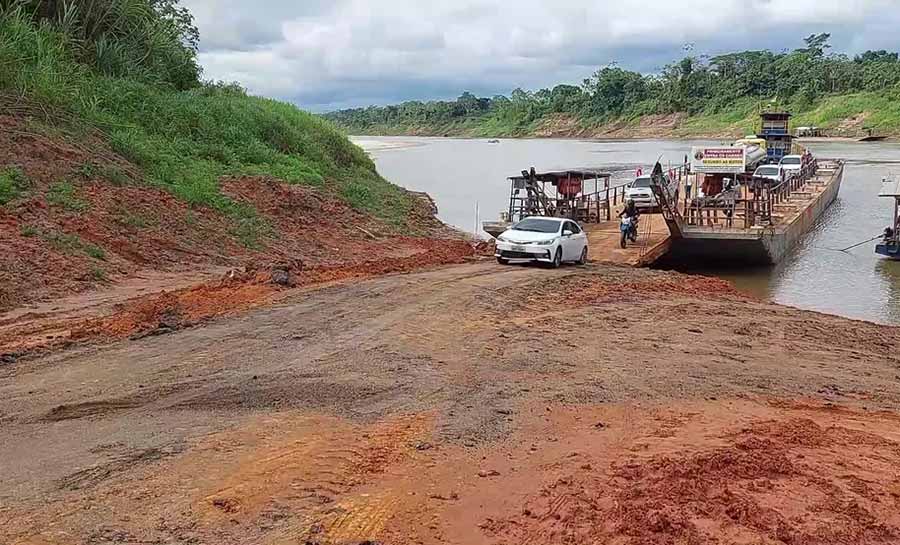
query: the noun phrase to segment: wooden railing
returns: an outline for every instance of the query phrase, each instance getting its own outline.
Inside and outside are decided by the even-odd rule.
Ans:
[[[789,199],[792,193],[797,191],[811,179],[817,172],[818,168],[818,164],[816,160],[812,160],[802,167],[800,171],[794,174],[780,184],[771,188],[769,191],[773,200],[773,204],[778,204],[784,202]]]
[[[602,189],[592,193],[581,195],[570,201],[571,211],[570,217],[580,222],[589,223],[596,223],[602,221],[610,221],[613,216],[612,209],[625,201],[626,190],[630,182],[611,186],[607,180]]]
[[[748,229],[755,226],[768,226],[774,224],[775,207],[790,200],[791,196],[802,189],[818,172],[818,162],[812,160],[787,179],[773,186],[770,179],[747,176],[738,176],[740,184],[734,189],[712,197],[685,199],[684,220],[687,225],[731,228],[735,227]]]

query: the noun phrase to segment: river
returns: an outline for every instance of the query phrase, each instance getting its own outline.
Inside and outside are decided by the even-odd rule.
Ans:
[[[900,325],[900,262],[889,262],[875,256],[873,242],[844,253],[837,250],[872,237],[892,222],[891,201],[877,197],[882,177],[900,174],[900,145],[889,143],[819,142],[807,144],[818,157],[843,158],[848,163],[839,197],[799,246],[778,266],[754,269],[730,270],[697,269],[689,272],[718,275],[733,282],[741,290],[791,306],[872,321]],[[357,137],[353,140],[369,151],[381,174],[391,181],[413,190],[428,192],[437,203],[441,220],[471,232],[482,220],[493,219],[506,208],[509,188],[505,178],[532,166],[539,170],[582,168],[609,171],[622,180],[630,177],[639,165],[645,169],[660,157],[665,162],[681,163],[692,145],[709,141],[665,140],[620,141],[545,139],[502,140],[497,144],[488,144],[485,140],[397,137]]]

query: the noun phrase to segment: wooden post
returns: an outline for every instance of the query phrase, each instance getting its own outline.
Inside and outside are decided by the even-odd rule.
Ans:
[[[610,198],[609,185],[609,181],[608,177],[605,181],[605,191],[606,197],[605,201],[606,217],[606,221],[610,221],[611,219]]]

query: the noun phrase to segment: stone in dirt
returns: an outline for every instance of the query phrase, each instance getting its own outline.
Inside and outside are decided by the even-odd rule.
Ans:
[[[293,279],[290,271],[283,269],[274,269],[272,273],[272,282],[278,285],[286,287],[290,287],[294,285]]]

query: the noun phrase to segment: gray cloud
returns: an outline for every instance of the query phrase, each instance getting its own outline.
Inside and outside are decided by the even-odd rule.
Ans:
[[[900,0],[619,0],[604,3],[593,0],[457,0],[453,3],[424,0],[346,0],[316,1],[182,0],[194,13],[202,34],[200,60],[209,79],[237,80],[255,93],[289,100],[318,111],[341,107],[393,102],[415,98],[451,98],[466,89],[481,94],[507,93],[515,87],[533,88],[563,82],[576,83],[609,61],[647,73],[680,56],[683,44],[694,43],[694,52],[713,54],[735,49],[792,48],[801,45],[803,36],[813,32],[832,32],[835,48],[853,53],[870,48],[900,49],[900,41],[895,30],[900,22]]]

